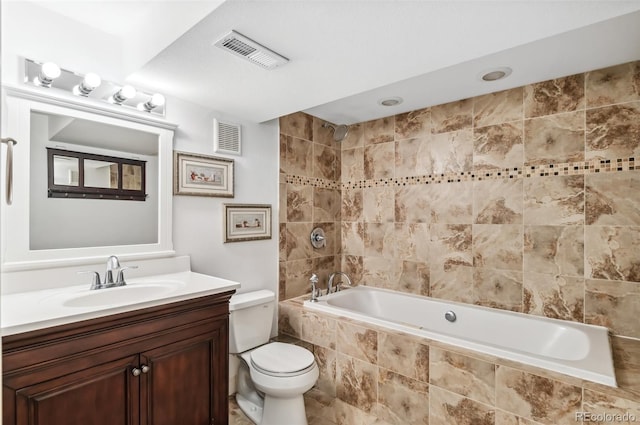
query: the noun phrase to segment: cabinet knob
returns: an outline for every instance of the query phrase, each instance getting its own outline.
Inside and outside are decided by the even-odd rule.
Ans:
[[[141,370],[138,368],[133,368],[132,371],[133,376],[139,376],[141,374]]]
[[[150,369],[151,368],[147,365],[142,365],[141,369],[142,373],[147,373]]]

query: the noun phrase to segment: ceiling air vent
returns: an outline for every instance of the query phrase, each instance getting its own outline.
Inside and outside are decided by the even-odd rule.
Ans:
[[[237,155],[241,155],[241,126],[236,124],[227,123],[214,119],[214,152],[219,153]]]
[[[286,64],[289,60],[267,48],[240,34],[234,31],[231,31],[220,39],[215,42],[214,45],[231,53],[247,60],[266,69],[272,69]]]

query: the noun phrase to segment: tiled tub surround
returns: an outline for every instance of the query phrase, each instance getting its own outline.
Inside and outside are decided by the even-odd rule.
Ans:
[[[620,392],[599,391],[637,404],[640,400],[640,326],[637,319],[640,309],[640,164],[635,161],[640,151],[640,62],[636,62],[437,106],[351,126],[348,137],[338,145],[319,132],[322,121],[300,112],[281,119],[280,300],[307,293],[310,272],[318,272],[325,283],[327,274],[339,268],[349,273],[356,283],[532,314],[605,326],[611,330]],[[326,222],[336,238],[324,252],[311,250],[307,235],[318,222]],[[332,172],[327,171],[328,160],[335,160]]]
[[[408,424],[453,425],[571,425],[583,422],[576,419],[576,412],[620,414],[628,413],[640,419],[640,399],[631,390],[622,388],[615,389],[524,364],[397,332],[348,318],[311,310],[302,305],[307,296],[280,302],[279,327],[281,333],[299,339],[313,350],[320,369],[320,377],[316,387],[329,397],[317,401],[326,419],[341,425]],[[616,349],[616,366],[619,379],[627,374],[638,376],[637,364],[640,354],[624,344],[624,338]]]
[[[442,300],[362,285],[358,287],[320,297],[316,302],[304,301],[304,307],[320,314],[325,313],[350,318],[382,327],[388,332],[399,332],[514,361],[606,385],[616,387],[613,362],[607,328],[603,327],[540,317],[514,312]]]

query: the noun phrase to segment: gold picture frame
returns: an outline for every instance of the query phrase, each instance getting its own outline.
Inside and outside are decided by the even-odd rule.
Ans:
[[[270,239],[272,238],[271,211],[271,205],[263,204],[223,204],[224,210],[224,243]]]
[[[208,196],[215,197],[234,197],[234,161],[230,159],[191,153],[174,151],[174,195]]]

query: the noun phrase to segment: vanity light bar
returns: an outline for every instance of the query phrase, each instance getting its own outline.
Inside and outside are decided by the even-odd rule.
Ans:
[[[91,72],[83,75],[60,67],[52,62],[40,62],[25,58],[24,67],[24,83],[35,87],[71,93],[75,96],[87,98],[93,101],[103,102],[155,115],[165,116],[165,97],[158,93],[153,94],[140,91],[129,85],[123,85],[104,80],[97,74]]]

